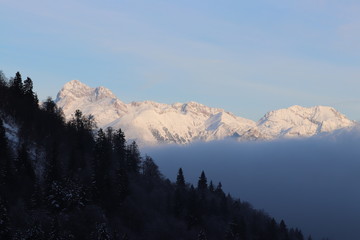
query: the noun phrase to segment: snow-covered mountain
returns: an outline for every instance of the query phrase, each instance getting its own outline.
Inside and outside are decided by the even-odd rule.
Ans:
[[[109,89],[102,87],[92,88],[75,79],[65,84],[57,96],[56,102],[58,106],[62,108],[67,119],[71,118],[76,109],[80,109],[86,115],[90,114],[94,115],[98,126],[102,128],[111,127],[115,129],[120,128],[126,133],[127,138],[136,140],[139,144],[144,145],[163,143],[188,143],[199,140],[206,141],[235,137],[241,140],[272,139],[281,137],[310,136],[323,132],[330,132],[334,130],[354,125],[354,121],[348,119],[331,107],[319,106],[308,108],[297,106],[270,112],[260,119],[257,123],[251,120],[239,117],[222,109],[209,107],[195,102],[166,104],[149,101],[125,103],[118,99]]]

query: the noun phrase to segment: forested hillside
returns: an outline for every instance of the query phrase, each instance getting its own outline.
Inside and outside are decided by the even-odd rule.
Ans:
[[[149,156],[142,156],[135,142],[128,143],[121,129],[96,129],[96,120],[91,116],[85,116],[79,111],[74,112],[73,118],[66,123],[62,112],[50,98],[40,104],[33,90],[33,81],[29,78],[23,80],[19,72],[8,81],[1,72],[0,80],[0,239],[92,239],[96,240],[117,239],[180,239],[273,240],[304,240],[301,230],[287,228],[285,221],[277,222],[262,211],[254,210],[250,204],[233,198],[223,192],[221,184],[208,181],[204,172],[200,173],[197,187],[186,183],[182,170],[179,168],[176,183],[172,182],[162,176],[154,160]]]

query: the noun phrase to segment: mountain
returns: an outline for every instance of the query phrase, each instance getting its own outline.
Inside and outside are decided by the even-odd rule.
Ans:
[[[231,137],[240,140],[272,139],[297,136],[304,137],[312,136],[324,132],[330,132],[337,129],[352,126],[355,122],[348,119],[333,108],[324,106],[319,106],[308,108],[297,106],[269,112],[257,122],[237,116],[220,108],[211,108],[196,102],[165,104],[149,101],[125,103],[120,100],[108,89],[103,87],[91,88],[76,79],[65,84],[58,94],[55,102],[62,108],[66,118],[70,119],[75,110],[79,109],[86,115],[91,114],[95,116],[98,126],[102,128],[111,127],[116,129],[120,128],[126,132],[128,139],[136,140],[140,145],[148,145],[162,143],[189,143],[195,141],[208,141],[222,139]]]
[[[286,137],[308,137],[316,135],[320,133],[325,133],[344,128],[355,126],[355,121],[350,120],[333,108],[326,106],[318,106],[307,108],[295,105],[286,109],[282,109],[269,112],[257,122],[257,126],[249,130],[244,136],[254,139],[272,139]]]
[[[0,77],[0,239],[12,240],[19,239],[126,239],[151,240],[171,239],[175,240],[194,239],[257,239],[292,240],[303,240],[304,236],[299,229],[286,226],[284,219],[278,222],[263,211],[254,209],[251,204],[225,193],[220,182],[215,186],[210,179],[209,184],[204,171],[201,172],[197,186],[186,182],[182,169],[179,168],[175,183],[163,176],[154,160],[149,156],[142,156],[135,142],[127,144],[121,131],[105,132],[100,129],[95,132],[89,118],[77,116],[75,121],[65,122],[62,112],[50,98],[39,105],[38,99],[32,88],[32,81],[29,77],[23,82],[19,71],[12,80],[8,81]],[[115,97],[105,88],[90,89],[75,81],[67,86],[72,90],[67,100],[73,101],[79,98],[99,104],[117,103]],[[114,110],[110,108],[104,108],[105,113]]]

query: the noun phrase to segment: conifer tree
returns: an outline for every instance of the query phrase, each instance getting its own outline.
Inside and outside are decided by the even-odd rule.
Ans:
[[[204,171],[202,171],[198,181],[198,185],[197,186],[198,190],[202,190],[202,191],[206,190],[208,186],[207,185],[207,179],[205,175]]]
[[[186,188],[185,187],[185,179],[184,177],[182,168],[179,168],[176,180],[176,184],[177,188],[182,189]]]
[[[176,180],[176,187],[174,195],[174,210],[175,216],[179,217],[179,216],[183,214],[186,200],[185,186],[185,181],[182,168],[179,168]]]
[[[125,167],[126,148],[126,143],[125,136],[121,129],[119,129],[114,133],[113,138],[113,144],[114,152],[118,161],[118,167]]]
[[[15,76],[12,80],[11,85],[10,87],[13,92],[15,95],[17,97],[23,94],[23,86],[22,77],[20,73],[21,72],[17,72]]]
[[[219,195],[225,195],[222,189],[222,186],[221,182],[219,182],[215,190],[215,192]]]
[[[139,173],[141,160],[140,151],[139,153],[138,147],[135,141],[133,141],[127,148],[127,168],[129,172],[135,173]]]
[[[104,197],[110,190],[111,184],[109,184],[110,178],[111,156],[111,145],[104,132],[100,127],[97,133],[95,142],[94,157],[94,163],[93,190],[94,196],[99,199]]]
[[[28,105],[37,106],[38,104],[38,99],[36,95],[33,91],[33,83],[31,79],[32,78],[27,77],[23,84],[23,92],[27,101],[29,101]]]
[[[154,179],[159,179],[160,177],[160,172],[158,167],[152,158],[148,156],[146,156],[145,159],[142,164],[143,175],[149,179],[149,178]]]
[[[211,179],[209,186],[209,190],[210,192],[214,192],[215,190],[212,180]]]

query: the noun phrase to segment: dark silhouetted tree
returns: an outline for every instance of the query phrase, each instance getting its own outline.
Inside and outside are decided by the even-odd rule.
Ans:
[[[146,178],[159,179],[160,177],[160,172],[158,166],[157,166],[152,158],[148,156],[146,156],[145,159],[142,164],[142,173]]]
[[[114,153],[115,153],[118,164],[118,167],[125,167],[126,149],[126,141],[125,136],[121,129],[119,129],[114,133],[113,138],[113,143]]]
[[[181,189],[185,189],[185,179],[184,177],[182,168],[179,168],[176,180],[176,184],[177,188]]]
[[[202,191],[206,190],[208,186],[207,185],[207,179],[205,175],[204,171],[202,171],[198,181],[198,185],[197,186],[198,190],[202,190]]]
[[[212,181],[210,181],[209,187],[209,191],[212,192],[216,191],[215,190],[214,186]]]
[[[23,86],[22,77],[20,73],[21,72],[17,72],[15,76],[12,80],[10,84],[10,88],[15,96],[16,97],[18,97],[22,95],[23,93]]]
[[[139,173],[141,160],[140,151],[139,153],[138,147],[135,141],[133,141],[127,148],[127,168],[129,172],[135,173]]]

